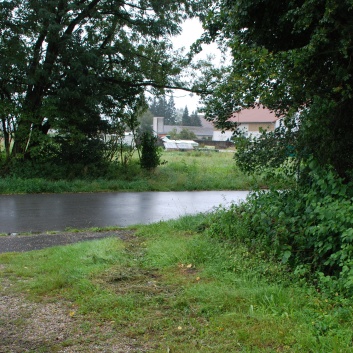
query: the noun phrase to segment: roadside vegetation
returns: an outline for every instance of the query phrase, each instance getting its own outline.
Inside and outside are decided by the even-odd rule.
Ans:
[[[6,30],[0,51],[6,59],[2,68],[0,95],[3,112],[1,119],[5,148],[1,163],[0,193],[32,192],[257,189],[244,204],[212,213],[138,228],[136,236],[124,242],[112,239],[22,254],[1,254],[2,273],[13,282],[12,288],[38,300],[56,300],[60,298],[72,301],[80,314],[98,322],[110,323],[122,334],[136,339],[142,350],[158,352],[352,352],[353,238],[353,102],[352,29],[353,10],[350,2],[307,0],[286,2],[221,0],[214,2],[186,0],[179,2],[150,2],[154,11],[145,8],[149,1],[137,1],[142,7],[120,3],[111,17],[110,2],[80,2],[80,7],[68,0],[61,10],[50,4],[40,5],[26,1],[8,1],[0,14],[0,21]],[[138,132],[138,115],[147,107],[144,91],[147,85],[164,94],[164,88],[180,88],[200,94],[205,115],[219,129],[235,129],[235,164],[232,153],[157,153],[146,168],[122,147],[125,131]],[[272,132],[265,132],[256,140],[247,138],[229,118],[240,109],[271,109],[281,118],[279,126]],[[180,53],[170,54],[168,33],[180,33],[178,25],[187,16],[200,18],[205,32],[191,48],[187,61]],[[200,73],[194,84],[179,80],[202,43],[218,42],[233,58],[216,68],[206,61],[192,64]],[[111,146],[100,138],[102,133],[119,137]],[[85,31],[72,32],[75,26],[84,26]],[[53,343],[71,346],[71,342]],[[110,28],[106,34],[100,28]]]
[[[141,168],[136,154],[127,165],[116,164],[104,175],[96,176],[88,170],[85,178],[70,178],[62,179],[34,177],[35,171],[29,169],[27,175],[22,172],[9,177],[0,178],[0,194],[23,193],[47,193],[125,191],[170,191],[193,190],[247,190],[251,188],[266,188],[270,185],[286,185],[289,181],[285,182],[280,177],[276,176],[270,178],[260,177],[251,177],[240,171],[233,161],[234,151],[226,153],[217,152],[212,151],[170,152],[163,152],[160,157],[162,165],[152,171]]]
[[[269,257],[266,250],[260,251],[251,249],[242,237],[248,233],[247,224],[239,221],[236,227],[227,212],[221,210],[211,215],[188,216],[177,220],[138,227],[135,235],[126,240],[110,238],[24,253],[0,254],[1,276],[12,284],[7,294],[24,293],[27,299],[38,303],[63,302],[67,304],[66,316],[75,322],[75,326],[82,334],[79,340],[68,338],[45,342],[46,351],[60,351],[63,347],[84,349],[93,341],[105,347],[104,334],[85,340],[85,334],[90,336],[97,326],[103,333],[106,327],[113,328],[111,337],[129,337],[134,343],[133,352],[312,352],[353,352],[351,323],[353,314],[351,299],[346,299],[339,294],[332,296],[324,287],[320,288],[304,280],[301,275],[288,271],[287,265]],[[232,230],[232,237],[225,238],[223,233],[229,226]],[[25,319],[17,324],[16,331],[22,331]],[[221,233],[215,224],[223,226]],[[6,325],[4,317],[0,325]],[[216,223],[220,216],[223,222]]]
[[[345,2],[335,1],[331,3],[310,0],[288,2],[283,6],[274,1],[228,1],[220,0],[218,10],[210,14],[205,22],[209,39],[227,41],[232,54],[232,64],[217,70],[220,80],[214,80],[211,92],[203,97],[206,113],[217,125],[226,129],[232,125],[228,118],[237,110],[252,107],[259,109],[266,106],[281,117],[275,131],[263,132],[260,138],[253,140],[246,138],[237,130],[235,141],[237,150],[235,158],[239,169],[248,174],[272,173],[281,168],[283,172],[294,177],[297,183],[288,188],[255,193],[244,207],[231,209],[226,217],[222,217],[215,224],[219,233],[231,239],[236,237],[239,224],[247,226],[243,236],[248,248],[258,252],[262,251],[287,265],[290,271],[330,293],[351,297],[353,293],[353,224],[352,220],[353,202],[353,145],[352,141],[353,71],[348,62],[352,53],[352,46],[346,44],[353,40],[346,21],[353,18],[352,7]],[[204,87],[209,87],[210,77],[205,75]],[[347,13],[347,18],[342,18],[341,13]]]

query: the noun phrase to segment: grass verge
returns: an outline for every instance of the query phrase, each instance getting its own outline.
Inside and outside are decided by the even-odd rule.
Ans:
[[[74,180],[51,180],[40,178],[5,177],[0,179],[0,194],[25,193],[47,193],[125,191],[174,191],[197,190],[246,190],[256,187],[263,188],[273,185],[281,187],[289,183],[275,178],[270,179],[249,177],[238,170],[233,159],[234,153],[208,152],[194,151],[192,152],[164,152],[161,160],[167,162],[151,172],[141,169],[136,159],[125,167],[117,167],[105,177],[91,179],[88,170],[86,179]]]
[[[12,282],[11,290],[20,292],[35,301],[55,301],[63,298],[73,303],[79,316],[76,320],[78,327],[86,322],[112,325],[117,333],[134,340],[137,352],[213,352],[353,352],[351,323],[352,319],[351,299],[326,297],[307,284],[300,283],[291,277],[280,264],[266,261],[259,255],[250,254],[241,244],[237,246],[211,238],[203,230],[208,220],[206,215],[184,217],[178,220],[139,227],[135,235],[125,241],[113,238],[19,254],[13,253],[0,255],[0,266],[1,276]],[[76,342],[66,340],[65,345],[69,347]],[[60,349],[60,344],[56,342],[56,349]]]

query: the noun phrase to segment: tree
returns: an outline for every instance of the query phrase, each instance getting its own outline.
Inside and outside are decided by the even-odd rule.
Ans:
[[[197,137],[194,132],[191,131],[185,128],[183,128],[180,132],[178,136],[180,139],[189,140],[193,140],[197,138]]]
[[[173,128],[169,133],[168,135],[171,137],[169,138],[175,140],[179,138],[178,135],[177,128]]]
[[[188,110],[188,108],[189,107],[185,106],[182,117],[182,125],[185,126],[190,126],[191,124],[190,118]]]
[[[176,111],[173,94],[172,94],[169,99],[168,101],[165,95],[158,97],[158,99],[154,97],[152,102],[149,107],[150,110],[154,116],[163,117],[165,118],[164,123],[167,125],[176,125]]]
[[[141,138],[141,156],[140,163],[141,167],[148,170],[152,170],[154,169],[161,164],[160,155],[161,154],[158,147],[157,142],[157,137],[154,136],[153,133],[149,132],[143,132]]]
[[[176,125],[177,123],[177,118],[176,109],[175,105],[174,98],[173,94],[171,94],[168,101],[167,102],[166,106],[165,119],[165,124],[170,125]]]
[[[159,116],[155,113],[157,113],[157,100],[156,96],[154,96],[152,101],[149,105],[149,109],[153,116]]]
[[[194,111],[190,116],[190,126],[202,126],[200,118],[197,112],[198,111]]]
[[[182,118],[182,125],[185,126],[202,126],[200,118],[197,113],[197,111],[192,112],[192,113],[190,116],[189,113],[187,106],[186,106],[183,113]]]
[[[184,110],[183,108],[176,108],[176,125],[182,125],[182,117]]]
[[[137,113],[145,101],[144,91],[147,86],[160,90],[186,86],[177,75],[188,61],[172,52],[169,36],[179,33],[183,17],[193,15],[202,10],[200,4],[193,0],[174,1],[140,0],[136,1],[106,0],[60,0],[56,1],[6,0],[1,2],[0,17],[1,34],[0,39],[0,52],[2,60],[0,81],[1,119],[4,132],[13,135],[14,140],[11,156],[35,160],[40,156],[48,157],[47,146],[52,144],[52,152],[59,156],[67,156],[70,149],[75,150],[73,159],[81,158],[80,146],[90,145],[93,140],[99,145],[99,135],[103,132],[109,132],[119,123],[133,128],[136,124]],[[55,137],[47,133],[55,130]],[[9,128],[14,121],[14,132]]]
[[[165,95],[158,97],[157,101],[156,102],[155,107],[151,108],[153,109],[152,113],[153,111],[154,116],[161,117],[165,117],[166,112],[166,108],[167,104]]]
[[[184,128],[178,133],[176,128],[174,128],[169,134],[171,139],[175,140],[179,139],[188,140],[193,140],[197,138],[197,137],[194,132],[191,131],[185,128]]]
[[[347,181],[353,179],[350,172],[353,168],[353,94],[353,67],[351,63],[353,52],[353,9],[349,1],[296,0],[285,2],[266,0],[237,1],[220,0],[215,2],[207,17],[203,18],[207,33],[204,37],[205,41],[217,40],[228,44],[233,58],[231,66],[205,71],[202,86],[214,93],[203,95],[203,101],[206,105],[205,114],[222,128],[234,127],[226,121],[232,113],[242,107],[252,107],[257,104],[263,104],[278,113],[286,115],[285,122],[291,124],[298,123],[297,130],[294,128],[296,155],[305,160],[312,155],[322,166],[330,164]],[[299,118],[292,113],[299,112]]]
[[[0,56],[1,60],[0,71],[0,115],[2,135],[5,147],[6,158],[10,159],[10,147],[14,132],[15,127],[14,120],[18,108],[22,103],[23,88],[21,83],[26,71],[26,65],[23,59],[27,54],[27,52],[21,43],[21,29],[16,26],[7,26],[2,24],[9,22],[17,2],[15,1],[10,3],[2,2],[0,10],[0,22],[2,26],[0,38]],[[17,91],[17,95],[12,93]]]
[[[139,113],[138,119],[140,123],[140,128],[141,132],[152,132],[153,130],[152,126],[153,124],[153,116],[152,112],[148,109],[144,111]]]

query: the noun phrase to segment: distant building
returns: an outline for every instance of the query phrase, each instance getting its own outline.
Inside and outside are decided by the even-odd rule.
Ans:
[[[174,129],[178,134],[184,129],[188,130],[194,133],[199,140],[212,140],[213,132],[214,128],[212,122],[208,121],[201,116],[200,115],[200,119],[202,126],[190,126],[168,125],[164,125],[164,117],[153,117],[153,130],[155,134],[159,136],[163,135],[164,136],[170,134]]]
[[[153,131],[156,135],[163,134],[164,132],[164,117],[153,117]]]
[[[233,114],[228,120],[229,121],[238,123],[238,128],[243,132],[246,137],[256,137],[260,135],[259,129],[261,128],[268,131],[275,131],[276,123],[279,119],[273,112],[266,108],[262,107],[255,107],[257,108],[244,109]],[[209,141],[230,141],[233,135],[233,131],[222,131],[215,128],[212,122],[207,120],[201,115],[200,119],[202,126],[188,126],[168,125],[164,125],[164,117],[153,117],[153,130],[156,135],[162,138],[169,134],[174,130],[179,134],[184,128],[194,133],[199,143],[201,143],[201,140],[206,142]]]
[[[259,129],[261,128],[268,131],[274,131],[278,118],[273,112],[266,108],[262,107],[258,107],[256,108],[244,109],[240,111],[233,114],[231,118],[227,120],[238,124],[238,129],[243,132],[246,137],[256,137],[260,135]],[[226,141],[231,139],[233,132],[231,131],[227,131],[223,132],[219,130],[214,130],[212,139],[215,141]]]

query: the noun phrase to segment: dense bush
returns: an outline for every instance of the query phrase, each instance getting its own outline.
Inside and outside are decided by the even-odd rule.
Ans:
[[[224,210],[215,214],[209,230],[214,235],[236,239],[246,243],[248,247],[254,251],[260,251],[275,257],[284,263],[292,267],[295,273],[307,276],[313,276],[323,282],[330,284],[330,289],[349,293],[353,293],[353,218],[352,185],[346,185],[330,168],[322,169],[312,161],[308,167],[305,179],[306,183],[302,182],[294,189],[278,191],[276,190],[255,192],[249,197],[247,202],[239,206],[234,206],[229,210]]]
[[[148,170],[152,170],[156,168],[157,166],[161,164],[161,152],[157,144],[157,139],[152,133],[148,132],[144,132],[141,137],[141,157],[140,161],[141,167]]]
[[[57,179],[71,180],[77,178],[90,179],[102,177],[110,178],[117,173],[118,165],[117,160],[109,157],[109,150],[110,146],[97,137],[88,138],[84,136],[77,135],[68,137],[69,136],[57,136],[47,138],[45,143],[32,148],[30,154],[25,158],[21,156],[9,159],[0,159],[0,175],[4,177],[31,178],[43,178],[51,180],[59,180]]]

